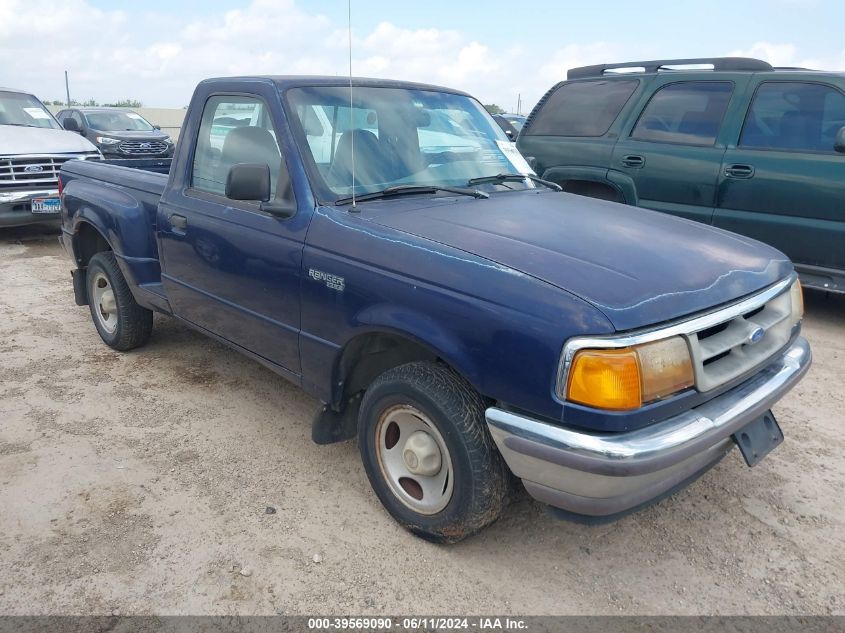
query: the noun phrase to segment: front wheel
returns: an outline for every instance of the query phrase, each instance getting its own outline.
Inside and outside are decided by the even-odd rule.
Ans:
[[[373,489],[389,513],[405,528],[426,539],[437,542],[456,542],[477,532],[497,519],[504,505],[509,483],[508,471],[485,426],[483,399],[465,380],[443,365],[427,362],[414,362],[391,369],[379,376],[366,391],[359,416],[359,446],[364,466]]]
[[[126,351],[144,345],[149,338],[152,330],[153,318],[152,312],[138,305],[133,296],[112,252],[108,251],[95,254],[88,263],[86,280],[89,306],[94,324],[102,340],[109,346],[120,351]]]

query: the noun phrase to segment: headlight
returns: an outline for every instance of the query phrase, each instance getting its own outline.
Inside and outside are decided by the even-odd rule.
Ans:
[[[171,138],[172,137],[167,136],[162,140],[167,144],[172,144],[173,142]]]
[[[95,141],[99,144],[104,145],[111,145],[116,144],[122,141],[108,137],[97,136]]]
[[[565,388],[565,398],[569,401],[597,408],[612,410],[627,410],[639,408],[644,404],[663,398],[694,385],[694,376],[690,353],[685,339],[678,336],[658,341],[617,349],[582,349],[576,352],[569,367]]]
[[[803,292],[800,280],[796,279],[790,288],[791,308],[791,319],[792,325],[796,325],[803,317],[804,311]]]

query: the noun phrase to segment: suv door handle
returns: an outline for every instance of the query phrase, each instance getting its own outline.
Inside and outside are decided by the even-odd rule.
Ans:
[[[174,214],[168,217],[172,228],[184,231],[187,229],[187,218],[178,214]]]
[[[644,166],[645,162],[645,158],[641,156],[637,155],[625,155],[621,160],[622,164],[627,167],[636,168],[640,168]]]
[[[748,179],[754,177],[754,167],[746,164],[733,164],[725,167],[724,173],[726,177],[737,179]]]

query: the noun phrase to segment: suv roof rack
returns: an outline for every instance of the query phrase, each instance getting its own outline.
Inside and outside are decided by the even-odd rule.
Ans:
[[[679,59],[667,60],[638,61],[612,64],[600,64],[570,69],[567,74],[567,79],[572,79],[601,76],[609,72],[629,68],[642,68],[644,73],[654,73],[663,70],[672,70],[672,66],[683,66],[706,65],[712,66],[712,71],[772,71],[773,67],[767,62],[758,59],[739,57],[722,57],[716,58]]]

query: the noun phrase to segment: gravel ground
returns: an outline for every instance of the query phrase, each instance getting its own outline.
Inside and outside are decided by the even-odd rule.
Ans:
[[[0,614],[308,614],[845,614],[844,420],[845,298],[808,293],[805,332],[814,347],[815,364],[807,378],[775,408],[787,441],[753,470],[746,467],[736,451],[692,486],[655,507],[611,525],[590,527],[559,521],[526,496],[515,501],[496,525],[457,546],[433,546],[406,533],[385,513],[367,484],[354,441],[320,448],[310,442],[310,422],[318,403],[297,388],[255,363],[166,318],[156,316],[153,338],[147,347],[124,355],[110,350],[99,340],[86,309],[74,306],[67,259],[52,234],[22,229],[0,232]]]

